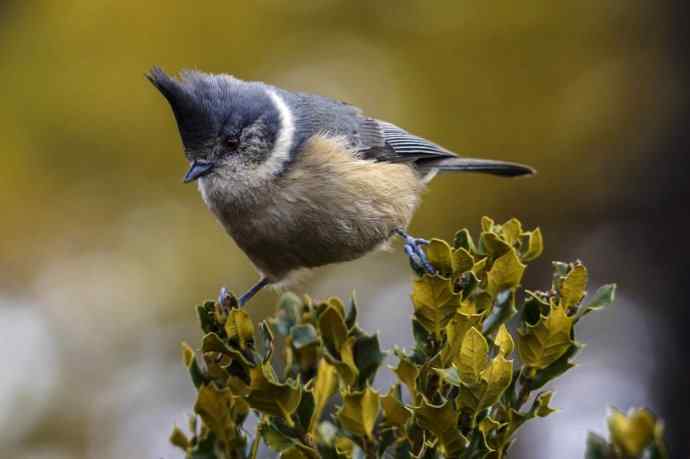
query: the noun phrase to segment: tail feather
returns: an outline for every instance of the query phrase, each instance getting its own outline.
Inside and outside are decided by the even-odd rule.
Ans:
[[[472,172],[485,173],[502,176],[511,177],[530,175],[536,174],[536,170],[529,166],[522,164],[493,160],[466,158],[456,157],[458,158],[449,158],[426,160],[416,161],[417,166],[424,169],[435,169],[439,171],[466,172]]]

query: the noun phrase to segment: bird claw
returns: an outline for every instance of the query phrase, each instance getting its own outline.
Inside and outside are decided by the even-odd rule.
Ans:
[[[419,238],[415,238],[401,230],[397,232],[404,239],[404,249],[406,254],[410,260],[411,265],[414,271],[421,275],[425,273],[434,274],[436,271],[429,261],[422,247],[425,245],[429,244],[429,241]]]

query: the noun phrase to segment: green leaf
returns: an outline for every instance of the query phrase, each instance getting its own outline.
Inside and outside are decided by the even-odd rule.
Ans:
[[[453,265],[453,256],[451,248],[447,242],[440,239],[433,238],[428,244],[424,246],[424,250],[427,256],[428,260],[439,273],[444,276],[449,276],[454,272]]]
[[[546,368],[565,354],[573,343],[571,339],[571,331],[573,323],[573,318],[568,316],[562,307],[554,307],[548,317],[542,317],[540,321],[535,325],[523,324],[522,328],[518,330],[518,351],[523,364],[538,369]]]
[[[505,359],[500,353],[481,373],[480,378],[477,384],[471,385],[467,384],[461,376],[464,384],[460,392],[460,405],[467,411],[474,414],[494,404],[508,387],[512,381],[513,362]]]
[[[298,438],[289,432],[282,429],[277,425],[271,422],[262,422],[259,426],[259,432],[264,441],[270,448],[279,453],[281,458],[316,459],[320,458],[317,451],[301,442]]]
[[[350,308],[347,315],[346,320],[346,326],[349,331],[356,325],[357,313],[357,306],[356,295],[353,290],[351,297],[350,304]]]
[[[511,245],[507,242],[499,237],[496,233],[482,233],[479,241],[480,249],[484,254],[488,255],[492,260],[500,257],[508,252],[513,250]]]
[[[372,382],[373,378],[386,355],[381,352],[378,336],[376,333],[375,335],[364,335],[356,339],[354,346],[354,362],[358,372],[358,384],[362,386]]]
[[[615,302],[616,284],[608,284],[599,288],[592,296],[587,304],[579,308],[575,321],[577,321],[585,315],[593,311],[600,310]]]
[[[503,237],[505,241],[511,246],[515,244],[519,239],[523,232],[521,222],[515,218],[510,219],[501,225]]]
[[[181,347],[182,354],[182,358],[184,365],[189,369],[194,359],[195,353],[193,349],[184,341],[180,343]]]
[[[527,381],[530,390],[535,390],[541,388],[550,381],[561,375],[576,365],[569,360],[579,351],[579,346],[576,344],[572,344],[562,356],[545,368],[537,370],[532,378]]]
[[[476,253],[477,251],[475,245],[471,236],[468,229],[462,229],[456,233],[453,244],[455,249],[463,248],[470,253]]]
[[[226,390],[217,390],[211,385],[204,385],[199,388],[196,402],[193,410],[201,417],[205,425],[209,427],[213,433],[227,445],[233,444],[241,439],[239,434],[236,421],[236,416],[246,415],[247,410],[246,403],[241,399],[233,397],[230,391]]]
[[[446,326],[446,332],[447,340],[441,352],[441,362],[444,367],[454,360],[459,354],[465,336],[468,330],[473,327],[479,327],[481,323],[483,314],[466,314],[461,312],[457,312]]]
[[[585,455],[585,459],[617,459],[615,454],[606,440],[600,436],[592,432],[588,432]]]
[[[511,354],[514,348],[514,342],[506,326],[503,323],[500,327],[498,332],[494,341],[495,345],[498,346],[500,354],[507,358]]]
[[[528,241],[526,250],[521,254],[522,261],[527,262],[532,261],[540,256],[543,252],[543,239],[542,234],[539,228],[537,228],[528,234]]]
[[[495,224],[494,220],[484,215],[481,219],[481,231],[484,232],[490,232],[494,229]]]
[[[495,305],[484,322],[483,331],[486,335],[490,335],[503,324],[511,319],[517,312],[515,304],[515,290],[502,290],[496,297]]]
[[[399,396],[400,387],[398,383],[390,387],[390,389],[387,395],[381,399],[381,403],[385,420],[390,424],[401,428],[405,426],[412,414],[406,409]]]
[[[472,385],[479,383],[482,371],[486,368],[488,361],[488,343],[482,334],[475,327],[471,327],[466,333],[461,346],[459,355],[453,360],[459,372],[461,380],[467,384]]]
[[[462,247],[456,249],[452,252],[452,256],[453,272],[457,274],[463,273],[471,270],[474,265],[474,258],[468,250]]]
[[[518,258],[514,249],[511,249],[495,261],[487,275],[487,291],[494,296],[504,289],[511,289],[517,287],[521,280],[526,266]]]
[[[411,395],[413,401],[416,399],[417,391],[417,385],[416,380],[419,374],[419,367],[413,363],[410,359],[401,352],[396,350],[395,352],[399,360],[397,367],[392,369],[395,373],[400,381],[406,385]]]
[[[265,363],[269,361],[271,357],[273,352],[273,348],[274,338],[273,333],[267,321],[264,320],[259,323],[259,334],[261,338],[260,342],[262,343],[263,353],[262,362]]]
[[[456,367],[451,367],[443,369],[444,368],[434,370],[438,373],[442,380],[451,385],[457,387],[462,387],[462,382],[458,371]]]
[[[430,432],[439,439],[441,449],[441,453],[447,456],[454,457],[465,449],[468,443],[467,438],[462,434],[458,428],[458,423],[459,413],[455,411],[452,401],[448,400],[439,405],[433,405],[423,396],[421,406],[414,408],[414,414],[416,423],[422,428]]]
[[[550,407],[549,404],[553,395],[553,391],[545,391],[537,395],[533,403],[533,410],[536,415],[540,417],[545,417],[557,411],[557,410]]]
[[[295,382],[291,383],[279,383],[270,364],[266,364],[251,369],[251,377],[250,392],[247,397],[247,401],[251,407],[260,411],[266,414],[282,417],[290,425],[294,424],[290,416],[294,413],[300,402],[302,395],[302,387]]]
[[[186,452],[190,445],[189,439],[187,437],[177,426],[175,426],[169,438],[170,443]]]
[[[357,392],[347,392],[342,394],[343,400],[343,405],[337,413],[337,418],[341,425],[347,430],[357,435],[364,435],[371,440],[373,440],[373,432],[380,407],[380,398],[378,393],[368,385],[363,391]]]
[[[339,357],[341,349],[347,337],[347,329],[341,313],[334,307],[329,305],[321,314],[318,322],[319,328],[324,344],[329,352],[335,357]]]
[[[588,281],[588,273],[586,267],[580,263],[577,262],[562,281],[559,292],[560,296],[560,305],[566,310],[577,305],[582,299],[584,297]]]
[[[225,327],[225,331],[231,343],[236,342],[239,344],[240,349],[244,349],[248,346],[253,346],[255,330],[252,322],[247,312],[243,309],[233,309],[229,312]]]
[[[438,338],[440,338],[442,329],[449,322],[460,302],[460,296],[452,291],[451,280],[436,275],[432,276],[428,275],[424,276],[415,280],[413,288],[412,299],[415,310],[415,315],[421,324],[431,333]]]
[[[315,405],[313,415],[309,425],[309,431],[313,433],[318,426],[318,422],[328,401],[335,392],[337,387],[338,381],[335,367],[329,364],[323,357],[319,362],[317,373],[312,386],[312,391]]]
[[[636,457],[640,455],[645,448],[654,441],[655,434],[656,418],[652,413],[645,409],[631,409],[626,415],[613,407],[607,420],[612,442],[628,456]]]

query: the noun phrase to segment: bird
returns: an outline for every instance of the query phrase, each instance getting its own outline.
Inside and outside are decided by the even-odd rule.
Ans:
[[[325,96],[285,90],[263,82],[245,81],[228,74],[215,74],[194,70],[183,70],[176,76],[168,74],[159,67],[153,67],[145,76],[168,102],[175,118],[189,168],[183,179],[185,183],[196,181],[204,203],[257,269],[260,279],[238,299],[239,306],[245,305],[255,294],[268,285],[286,285],[301,272],[329,264],[354,260],[372,251],[388,246],[390,240],[397,236],[402,237],[405,252],[416,272],[435,273],[423,249],[428,240],[412,236],[406,231],[428,182],[439,172],[477,172],[509,177],[532,175],[536,170],[520,163],[462,157],[439,145],[409,132],[391,123],[368,116],[358,107]]]

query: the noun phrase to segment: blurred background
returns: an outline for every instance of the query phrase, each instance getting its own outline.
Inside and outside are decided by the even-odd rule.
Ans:
[[[0,371],[0,450],[5,458],[180,458],[166,440],[174,422],[184,426],[195,394],[179,358],[179,341],[198,342],[199,334],[193,304],[214,296],[222,285],[239,293],[257,279],[251,265],[205,209],[195,188],[180,183],[186,166],[174,120],[166,102],[143,77],[154,63],[173,73],[188,67],[266,81],[289,89],[321,93],[361,106],[370,115],[387,119],[460,153],[531,163],[540,173],[530,180],[502,180],[480,175],[442,176],[433,182],[411,228],[414,235],[450,238],[456,229],[467,226],[476,233],[482,214],[502,221],[515,215],[529,227],[539,225],[545,234],[546,253],[529,271],[524,284],[540,289],[550,285],[550,261],[582,259],[591,271],[591,290],[604,283],[619,282],[619,299],[613,307],[582,322],[579,338],[590,345],[579,355],[580,366],[557,383],[554,403],[563,412],[525,428],[514,448],[514,458],[581,458],[588,429],[604,433],[606,406],[647,406],[666,419],[672,457],[690,457],[687,336],[688,227],[689,70],[687,55],[687,2],[613,1],[375,2],[283,0],[196,2],[4,0],[0,3],[0,131],[2,162],[0,170],[0,328],[4,366]],[[379,330],[385,347],[409,343],[410,272],[399,248],[319,272],[298,289],[319,297],[357,293],[364,329]],[[270,314],[277,295],[267,290],[251,302],[251,314],[258,319]]]

